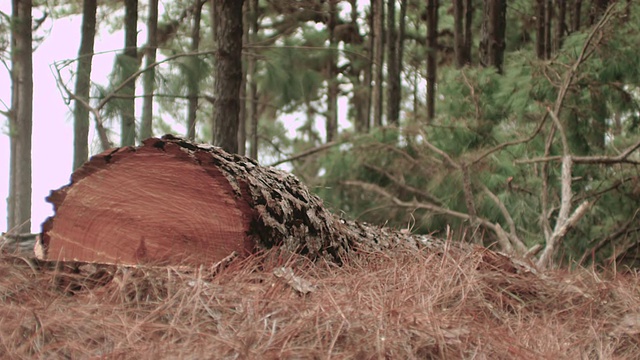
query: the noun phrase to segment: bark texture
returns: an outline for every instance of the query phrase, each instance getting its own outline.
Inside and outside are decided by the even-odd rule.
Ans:
[[[239,95],[242,78],[242,62],[241,55],[242,49],[243,21],[242,16],[243,0],[222,0],[216,2],[214,15],[215,19],[215,38],[217,46],[215,68],[213,121],[212,133],[213,137],[213,143],[232,153],[236,153],[238,149],[238,127],[240,103]]]
[[[145,139],[151,137],[153,132],[153,95],[155,87],[155,68],[152,68],[143,73],[143,93],[144,93],[140,134],[140,138]],[[156,57],[158,45],[158,6],[159,0],[150,0],[149,5],[149,14],[147,22],[148,39],[145,51],[145,59],[146,57],[145,67],[150,68],[156,61]]]
[[[75,88],[75,95],[79,100],[75,100],[74,115],[74,155],[73,170],[79,168],[88,158],[88,137],[90,121],[89,120],[89,109],[84,105],[89,103],[91,72],[94,47],[94,42],[96,30],[96,22],[97,0],[84,0],[83,5],[83,13],[81,41],[78,57],[78,64]]]
[[[438,40],[437,36],[438,20],[438,0],[428,0],[427,7],[427,47],[428,45],[427,61],[427,122],[431,122],[435,116],[435,94],[437,75],[437,62]]]
[[[31,227],[31,191],[32,170],[31,161],[32,139],[32,111],[33,89],[32,41],[31,18],[32,4],[31,0],[13,0],[12,27],[11,65],[12,99],[9,121],[10,147],[10,173],[8,207],[8,232],[15,234],[29,232]]]
[[[123,62],[122,60],[123,72],[122,81],[124,81],[134,74],[136,70],[133,64],[137,64],[137,22],[138,0],[125,0],[125,48],[123,54]],[[136,126],[135,121],[135,81],[129,81],[126,86],[122,88],[122,94],[126,98],[122,100],[121,118],[122,116],[121,129],[121,146],[133,145],[135,142]]]
[[[293,175],[271,167],[263,167],[247,157],[230,154],[217,147],[193,144],[187,140],[167,135],[161,139],[155,138],[146,139],[140,147],[123,147],[97,155],[74,173],[70,184],[51,193],[47,200],[53,204],[56,213],[44,223],[39,247],[45,260],[75,261],[130,265],[139,264],[213,264],[235,252],[241,255],[276,246],[312,257],[340,263],[343,256],[352,249],[369,250],[386,248],[397,243],[410,244],[430,243],[430,238],[343,220],[329,212],[318,197],[314,195]]]
[[[373,123],[375,127],[382,127],[383,95],[383,85],[384,47],[385,30],[384,21],[384,0],[372,0],[371,6],[374,26],[373,30],[374,42],[374,62],[372,98],[373,116]]]
[[[192,140],[195,139],[195,134],[198,106],[199,106],[198,102],[200,77],[202,76],[200,68],[200,60],[197,56],[192,56],[187,59],[186,77],[188,102],[187,125],[187,138]],[[193,53],[197,53],[200,49],[200,26],[202,10],[204,3],[200,1],[195,7],[193,15],[193,23],[191,29],[191,38],[190,51]]]
[[[505,41],[507,0],[488,0],[484,2],[482,27],[481,31],[480,52],[480,63],[485,67],[495,67],[499,73],[502,73],[502,68],[504,57],[504,52],[506,45]]]
[[[471,64],[471,25],[473,13],[472,2],[471,0],[453,0],[454,14],[454,41],[455,63],[457,68],[462,68],[463,66]]]

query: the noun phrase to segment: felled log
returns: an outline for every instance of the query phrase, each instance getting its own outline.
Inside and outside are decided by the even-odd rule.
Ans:
[[[346,253],[354,249],[375,249],[397,243],[427,242],[428,239],[340,219],[325,208],[320,198],[312,194],[295,176],[272,167],[264,167],[249,158],[230,154],[219,148],[204,144],[194,144],[183,139],[168,135],[161,138],[146,139],[141,146],[116,148],[97,155],[72,174],[70,184],[52,192],[47,199],[54,207],[54,215],[43,223],[41,240],[36,247],[40,258],[46,260],[130,265],[141,264],[212,264],[234,253],[244,255],[275,246],[279,246],[316,258],[339,262]]]

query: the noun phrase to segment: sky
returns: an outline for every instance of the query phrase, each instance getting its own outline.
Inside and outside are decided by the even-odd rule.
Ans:
[[[61,90],[57,87],[54,63],[76,58],[80,42],[81,26],[81,16],[74,16],[53,21],[47,20],[42,27],[46,32],[44,41],[38,46],[33,55],[33,74],[34,88],[33,99],[32,172],[32,222],[31,231],[36,233],[41,231],[41,225],[47,217],[53,215],[52,205],[44,201],[50,192],[68,184],[72,170],[73,144],[73,133],[72,104],[66,104]],[[106,84],[106,80],[113,67],[114,54],[121,48],[124,41],[123,31],[119,31],[112,34],[100,29],[96,37],[92,70],[92,80],[100,84]],[[8,119],[0,117],[0,204],[0,231],[5,231],[7,227],[7,206],[9,171],[9,152]],[[11,88],[10,75],[4,68],[0,68],[0,109],[6,111],[11,102]],[[341,129],[350,126],[346,115],[347,98],[343,97],[339,99],[339,124]],[[290,136],[295,136],[298,120],[305,117],[293,114],[282,119],[289,129]],[[98,142],[92,125],[89,136],[90,152],[95,155]],[[138,43],[143,44],[146,40],[146,32],[143,25],[139,25]],[[0,11],[11,14],[10,1],[0,1]],[[324,137],[324,123],[317,122],[316,127],[320,135]],[[74,63],[63,73],[69,81],[69,71],[75,71],[77,65]],[[72,90],[74,85],[73,80],[66,85]],[[140,105],[136,104],[137,110],[139,116]],[[41,16],[34,12],[34,18]],[[7,59],[9,54],[3,54]]]
[[[33,54],[33,78],[34,84],[32,152],[32,232],[40,232],[42,222],[53,213],[52,206],[44,200],[51,190],[57,189],[69,183],[72,168],[73,146],[73,134],[72,107],[66,104],[55,80],[53,64],[59,61],[76,58],[80,41],[81,17],[76,16],[44,23],[43,29],[50,31]],[[9,151],[8,122],[6,118],[0,118],[0,126],[2,130],[0,137],[0,229],[5,232],[7,224],[7,206],[9,171]],[[95,51],[100,52],[115,50],[124,41],[121,33],[109,34],[103,31],[96,40]],[[112,68],[113,52],[94,57],[92,75],[96,79],[105,79]],[[11,87],[10,76],[4,68],[0,68],[0,108],[5,111],[11,102]],[[10,2],[0,1],[0,11],[11,13]],[[90,134],[89,144],[95,143],[94,135]],[[75,71],[75,64],[69,68]],[[73,82],[67,85],[73,89]]]

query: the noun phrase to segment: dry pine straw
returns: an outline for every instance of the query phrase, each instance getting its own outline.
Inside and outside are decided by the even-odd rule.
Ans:
[[[0,257],[0,358],[94,358],[137,359],[153,358],[280,359],[425,359],[429,358],[530,359],[632,359],[640,355],[640,288],[638,275],[590,271],[585,269],[551,272],[539,275],[514,268],[502,257],[478,247],[471,252],[452,249],[441,252],[402,249],[353,256],[342,267],[320,262],[315,264],[300,256],[283,255],[276,250],[244,260],[236,260],[214,275],[215,269],[186,270],[182,268],[116,268],[77,274],[28,264],[26,259],[5,254]],[[311,284],[307,294],[300,293],[292,282],[275,275],[284,268],[292,270],[296,278]]]

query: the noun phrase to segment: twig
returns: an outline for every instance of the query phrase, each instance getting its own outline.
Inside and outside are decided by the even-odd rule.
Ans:
[[[513,240],[512,243],[516,247],[519,254],[524,254],[528,252],[528,250],[522,241],[518,238],[517,233],[517,229],[514,221],[506,207],[502,201],[492,192],[483,184],[482,185],[483,191],[491,198],[498,207],[502,213],[509,227],[510,236],[509,238]]]
[[[331,148],[338,145],[344,143],[340,141],[332,141],[321,145],[301,152],[284,159],[274,162],[268,166],[276,166],[285,163],[297,160],[302,158]]]
[[[488,156],[507,147],[524,143],[526,143],[534,139],[540,132],[546,122],[547,114],[545,115],[538,125],[535,131],[531,135],[526,138],[503,143],[496,146],[486,151],[470,163],[470,167],[476,164]]]
[[[368,164],[364,164],[365,168],[368,168],[381,174],[388,178],[392,181],[398,186],[405,190],[423,197],[429,201],[435,204],[440,206],[443,204],[441,200],[438,199],[433,195],[425,191],[421,190],[409,185],[403,183],[398,179],[390,173],[379,167]]]

